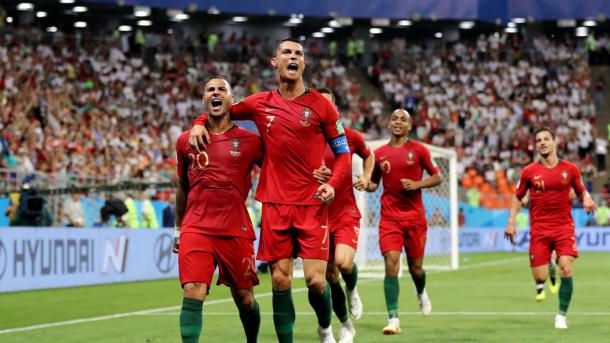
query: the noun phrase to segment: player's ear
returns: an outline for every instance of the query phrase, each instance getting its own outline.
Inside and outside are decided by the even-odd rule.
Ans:
[[[272,59],[271,57],[271,65],[275,68],[277,69],[278,65],[277,64],[277,60],[274,56]]]

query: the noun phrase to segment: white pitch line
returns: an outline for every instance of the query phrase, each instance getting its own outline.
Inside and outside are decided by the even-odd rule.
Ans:
[[[148,314],[179,309],[182,306],[171,306],[169,307],[165,307],[153,309],[115,314],[102,316],[78,319],[51,323],[6,329],[0,331],[0,335],[4,334],[27,331],[70,325],[114,319],[132,316],[144,315]],[[467,269],[478,268],[483,268],[488,266],[492,266],[509,263],[518,259],[516,258],[508,258],[510,259],[505,259],[475,264],[468,266],[464,266],[456,271]],[[223,303],[232,302],[233,298],[226,298],[224,299],[212,300],[204,303],[204,306],[206,306]],[[268,293],[256,294],[256,298],[264,298],[272,296],[272,292],[268,292]],[[293,293],[298,293],[306,291],[308,289],[304,287],[302,288],[292,289]],[[378,279],[368,279],[358,282],[361,284],[380,280]],[[440,271],[437,273],[449,272],[450,270],[446,271]]]
[[[466,311],[458,311],[456,312],[434,312],[429,316],[544,316],[555,315],[557,312],[499,312],[491,311],[487,312],[483,311],[476,311],[472,312]],[[610,312],[569,312],[569,317],[578,316],[594,316],[610,317]],[[204,316],[233,316],[238,315],[238,312],[205,312]],[[171,313],[165,312],[155,313],[140,314],[143,316],[176,316],[180,314],[179,312],[173,312]],[[365,312],[365,316],[387,316],[387,312],[369,312]],[[421,316],[421,312],[400,312],[399,315],[410,316]],[[296,312],[296,315],[301,316],[314,316],[315,312]],[[273,315],[273,312],[260,312],[261,315],[269,316]]]

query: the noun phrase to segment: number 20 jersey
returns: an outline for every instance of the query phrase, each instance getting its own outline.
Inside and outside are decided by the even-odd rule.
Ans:
[[[187,197],[186,210],[181,226],[181,231],[220,236],[241,237],[255,239],[255,234],[245,204],[251,185],[251,172],[254,164],[260,164],[262,157],[262,142],[258,136],[240,128],[234,127],[225,133],[220,135],[210,134],[211,143],[199,152],[188,144],[189,131],[184,132],[178,139],[176,146],[178,175],[183,179],[188,178],[189,191]]]

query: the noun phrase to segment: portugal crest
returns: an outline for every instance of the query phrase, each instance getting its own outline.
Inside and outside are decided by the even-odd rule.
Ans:
[[[567,171],[563,171],[561,174],[562,179],[561,182],[561,183],[565,185],[566,184],[568,183],[568,175]]]
[[[407,152],[407,163],[408,165],[412,165],[415,164],[415,156],[413,152],[412,151],[408,151],[410,152]]]
[[[305,108],[301,111],[302,117],[303,115],[303,120],[300,122],[302,126],[310,126],[309,120],[313,113],[311,109],[307,108]]]
[[[230,154],[234,157],[239,157],[240,155],[240,150],[239,152],[240,145],[240,141],[236,138],[235,138],[231,140],[231,147]]]

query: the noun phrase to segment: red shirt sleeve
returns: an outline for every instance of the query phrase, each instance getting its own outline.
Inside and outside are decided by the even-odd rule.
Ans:
[[[573,165],[572,167],[573,171],[572,174],[572,179],[571,184],[577,195],[579,199],[586,190],[582,182],[582,177],[580,171],[577,167]]]
[[[520,178],[517,184],[515,192],[515,196],[520,200],[525,196],[530,186],[528,169],[524,168],[521,173]]]
[[[351,136],[351,140],[353,145],[353,149],[355,149],[351,152],[354,153],[361,157],[364,160],[370,156],[371,154],[370,148],[367,146],[362,135],[357,131],[353,130],[349,130],[349,136]]]
[[[188,177],[185,167],[188,167],[188,161],[184,161],[184,135],[180,135],[176,143],[176,150],[177,172],[178,176],[182,179],[186,177]]]
[[[422,158],[420,159],[420,163],[424,169],[428,172],[429,175],[435,175],[439,173],[440,171],[438,167],[433,163],[430,152],[425,146],[422,146]]]
[[[233,104],[230,109],[230,116],[231,120],[253,120],[254,116],[252,103],[255,94],[244,99],[243,101]],[[192,125],[201,125],[205,126],[208,121],[208,116],[207,112],[205,112],[202,114],[192,122]]]
[[[322,119],[322,126],[324,135],[326,139],[330,144],[331,148],[333,147],[333,141],[338,141],[342,135],[345,141],[345,145],[347,145],[347,141],[344,130],[337,111],[332,103],[326,100],[326,108],[321,119]],[[351,173],[351,155],[349,149],[345,146],[346,151],[339,153],[335,153],[335,159],[333,175],[327,183],[337,190],[338,187],[344,178],[348,178]]]
[[[379,184],[382,174],[382,170],[378,156],[379,156],[378,151],[376,151],[375,154],[375,162],[373,171],[371,177],[371,182],[376,183],[374,184]]]

